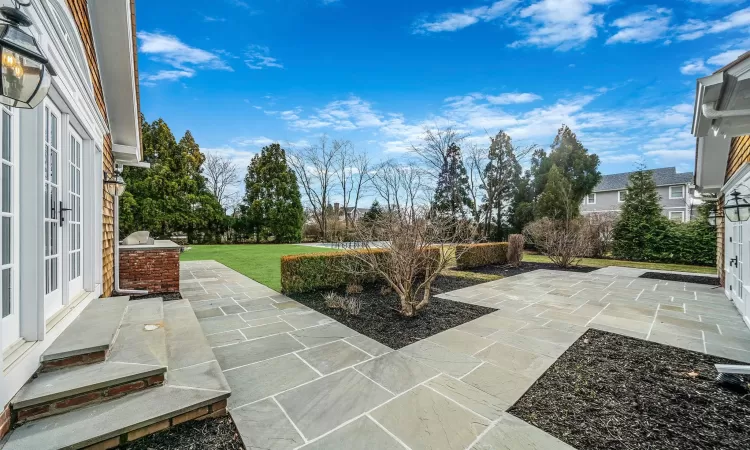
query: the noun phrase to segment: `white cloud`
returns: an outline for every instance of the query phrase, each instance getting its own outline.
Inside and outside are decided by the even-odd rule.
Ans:
[[[716,66],[724,66],[730,63],[736,59],[740,56],[745,53],[745,50],[728,50],[712,57],[707,60],[708,64]]]
[[[614,0],[541,0],[522,9],[518,14],[519,20],[513,23],[526,34],[525,38],[511,43],[510,47],[532,46],[548,48],[554,48],[560,51],[565,51],[582,45],[588,40],[597,36],[598,30],[603,24],[603,13],[593,12],[594,6],[607,4]]]
[[[195,75],[195,71],[191,69],[179,69],[175,70],[162,70],[152,74],[144,74],[139,77],[142,85],[151,86],[155,85],[157,81],[175,81],[184,78],[191,78]]]
[[[711,21],[704,21],[695,19],[691,19],[681,26],[677,27],[677,39],[682,41],[689,40],[694,40],[709,34],[715,34],[739,28],[745,28],[750,26],[750,7],[748,7],[734,12],[720,19]]]
[[[698,74],[701,75],[708,74],[709,70],[702,59],[693,59],[685,62],[680,68],[680,72],[685,75],[694,75]]]
[[[475,24],[479,22],[488,22],[496,19],[513,8],[520,0],[500,0],[487,5],[465,9],[461,12],[442,13],[431,20],[421,20],[416,22],[413,27],[413,33],[420,34],[457,31]]]
[[[616,19],[611,25],[619,30],[606,41],[607,44],[620,43],[642,43],[651,42],[662,38],[668,30],[672,14],[672,10],[665,8],[653,8]]]
[[[232,69],[215,53],[189,46],[176,37],[171,35],[141,31],[137,33],[137,37],[141,40],[140,52],[149,56],[158,61],[160,61],[179,69],[184,69],[189,66],[194,66],[200,68],[232,71]]]
[[[678,150],[665,149],[661,150],[657,150],[649,151],[644,154],[651,156],[658,157],[661,162],[666,160],[670,161],[679,160],[693,160],[695,157],[695,150]]]
[[[225,22],[226,20],[225,18],[212,16],[204,16],[203,19],[206,22]]]
[[[270,50],[268,47],[256,45],[251,45],[245,53],[245,63],[250,69],[261,70],[264,68],[283,68],[284,66],[278,62],[276,58],[270,56]]]
[[[543,99],[542,97],[536,94],[530,93],[504,93],[497,96],[488,96],[486,97],[489,103],[501,105],[512,104],[516,104],[527,103]]]
[[[374,111],[369,103],[356,96],[351,96],[347,99],[331,102],[321,109],[316,110],[316,113],[305,118],[300,117],[302,109],[297,108],[293,110],[280,112],[270,111],[265,112],[271,115],[278,114],[279,117],[289,122],[293,128],[312,130],[322,128],[330,128],[337,131],[352,130],[367,128],[375,128],[383,125],[382,116]]]
[[[603,152],[598,152],[597,155],[599,156],[601,163],[606,164],[636,163],[642,159],[642,155],[637,154],[633,153],[625,153],[621,154],[614,151],[605,151]]]

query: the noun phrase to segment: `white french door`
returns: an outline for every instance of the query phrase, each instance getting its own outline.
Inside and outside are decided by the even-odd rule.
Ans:
[[[63,230],[67,237],[67,248],[68,298],[73,299],[83,292],[83,282],[82,219],[82,181],[81,177],[82,171],[82,141],[79,135],[71,129],[67,157],[68,162],[67,199],[67,211],[62,211],[63,217]]]
[[[725,229],[726,237],[726,266],[728,270],[726,282],[732,300],[743,317],[750,317],[750,305],[745,287],[745,280],[748,279],[746,272],[749,267],[743,263],[747,259],[745,254],[748,249],[744,241],[747,237],[746,222],[731,222],[727,220]]]
[[[49,318],[61,309],[63,305],[61,248],[62,236],[62,229],[60,225],[61,205],[61,178],[60,171],[61,159],[60,130],[61,116],[59,110],[48,100],[44,105],[44,198],[44,275],[45,295],[44,299],[45,319]]]
[[[0,351],[5,350],[20,339],[20,323],[18,285],[18,229],[17,225],[18,213],[17,165],[18,157],[18,123],[15,111],[4,106],[0,110],[0,309],[2,320],[2,331]]]

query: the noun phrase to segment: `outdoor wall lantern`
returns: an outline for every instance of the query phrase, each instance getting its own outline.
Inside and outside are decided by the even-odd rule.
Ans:
[[[56,74],[48,60],[44,55],[35,38],[20,28],[32,25],[31,19],[21,11],[21,6],[26,7],[30,5],[31,1],[14,0],[15,7],[5,6],[0,8],[0,68],[2,75],[0,80],[1,88],[0,103],[13,107],[31,109],[38,105],[47,95],[51,82],[51,78]]]
[[[717,220],[717,218],[720,218],[721,216],[717,214],[716,208],[714,207],[709,214],[707,219],[709,224],[712,226],[716,226]]]
[[[724,206],[724,217],[731,222],[743,222],[750,219],[750,204],[736,189],[730,194],[730,198],[726,202]]]
[[[111,175],[104,171],[104,184],[106,192],[113,196],[119,197],[124,193],[126,188],[126,184],[124,180],[119,171],[115,170],[115,172]]]

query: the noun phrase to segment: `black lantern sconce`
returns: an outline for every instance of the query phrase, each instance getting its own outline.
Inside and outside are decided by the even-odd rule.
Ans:
[[[1,72],[0,81],[0,103],[11,107],[31,109],[38,105],[46,96],[51,84],[51,78],[56,74],[34,37],[20,28],[32,25],[31,19],[21,11],[21,7],[26,7],[30,5],[30,0],[23,2],[19,0],[14,0],[15,7],[5,6],[0,8],[0,68]]]
[[[743,196],[739,191],[735,190],[730,193],[729,198],[723,206],[723,215],[718,213],[715,207],[708,216],[708,223],[715,226],[718,218],[723,217],[732,222],[744,222],[750,219],[750,202],[747,201],[746,196]]]
[[[104,171],[104,184],[106,192],[115,197],[119,197],[125,192],[126,184],[121,174],[117,169],[111,175]]]

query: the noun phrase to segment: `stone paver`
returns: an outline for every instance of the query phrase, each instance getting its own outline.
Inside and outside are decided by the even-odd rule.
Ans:
[[[637,269],[605,268],[588,274],[539,270],[439,295],[452,300],[491,306],[499,310],[396,351],[347,327],[213,261],[182,263],[183,295],[196,312],[204,311],[199,321],[232,390],[228,406],[247,448],[356,449],[360,448],[531,449],[563,449],[571,447],[505,412],[564,351],[590,327],[750,362],[750,332],[721,291],[706,286],[636,278],[644,271]]]
[[[281,394],[276,397],[279,403],[307,439],[315,438],[323,434],[387,401],[393,396],[384,389],[360,373],[352,369],[348,369],[341,372],[335,373]]]

